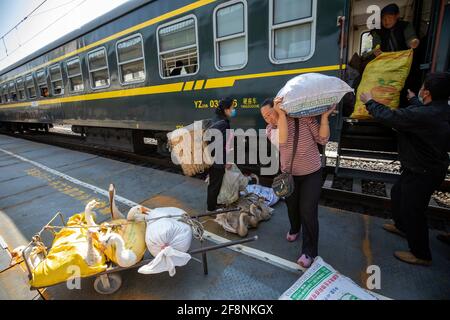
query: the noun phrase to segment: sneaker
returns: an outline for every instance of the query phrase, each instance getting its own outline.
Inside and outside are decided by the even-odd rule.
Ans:
[[[286,240],[289,242],[293,242],[297,240],[299,236],[299,233],[293,234],[292,235],[289,231],[286,236]]]
[[[304,254],[302,254],[300,258],[297,260],[297,264],[306,269],[310,267],[313,261],[314,260],[310,257]]]
[[[426,260],[415,257],[411,252],[407,251],[396,251],[395,253],[394,251],[394,256],[401,261],[404,262],[411,264],[426,266],[431,266],[432,262],[431,260]]]

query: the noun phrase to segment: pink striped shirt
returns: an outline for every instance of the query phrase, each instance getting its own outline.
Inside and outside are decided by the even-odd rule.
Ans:
[[[299,118],[299,138],[296,155],[293,164],[292,174],[295,176],[301,176],[310,174],[315,172],[321,168],[321,162],[319,150],[317,144],[325,145],[328,141],[329,137],[323,138],[319,136],[319,123],[315,117],[305,117],[303,118]],[[295,122],[293,118],[288,117],[288,138],[287,142],[283,144],[279,144],[279,149],[282,172],[289,172],[290,168],[290,164],[293,153]],[[276,145],[278,141],[278,135],[274,134],[279,131],[272,131],[277,128],[269,124],[266,129],[267,136],[272,143]]]

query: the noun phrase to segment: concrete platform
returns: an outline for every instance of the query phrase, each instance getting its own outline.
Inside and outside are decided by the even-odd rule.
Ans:
[[[120,196],[132,202],[139,203],[151,208],[169,206],[179,207],[192,214],[205,212],[206,208],[206,184],[200,180],[69,150],[0,135],[0,234],[10,248],[25,244],[57,211],[61,211],[66,218],[75,213],[82,212],[86,203],[93,198],[103,201],[103,208],[97,210],[99,221],[108,220],[107,198],[104,194],[110,183],[114,183]],[[204,277],[201,265],[194,261],[179,269],[172,279],[168,274],[142,275],[135,270],[124,271],[122,289],[110,296],[101,296],[95,292],[92,285],[93,279],[82,280],[82,290],[68,290],[64,284],[47,289],[46,297],[54,299],[276,299],[302,275],[293,264],[298,257],[301,243],[286,243],[285,234],[289,227],[285,204],[281,202],[275,206],[274,217],[249,234],[259,236],[259,240],[245,245],[251,249],[240,253],[225,248],[208,254],[210,275]],[[392,255],[394,250],[407,249],[406,241],[380,229],[385,220],[320,206],[320,240],[319,253],[323,259],[364,288],[368,275],[365,270],[371,265],[379,265],[381,272],[381,289],[374,291],[394,299],[450,299],[450,248],[435,239],[436,231],[431,231],[431,243],[434,260],[431,268],[412,266],[397,261]],[[234,235],[227,233],[212,221],[205,221],[206,228],[215,238],[238,239]],[[17,298],[18,293],[1,290],[0,299]],[[14,277],[9,273],[0,273],[0,283],[6,283]],[[128,208],[125,202],[118,205],[125,212]],[[30,300],[30,295],[23,294],[21,298]],[[269,261],[263,261],[266,255],[271,257]]]

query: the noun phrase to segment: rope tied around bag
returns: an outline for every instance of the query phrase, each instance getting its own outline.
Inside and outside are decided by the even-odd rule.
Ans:
[[[126,222],[118,223],[111,223],[105,222],[100,225],[89,226],[85,224],[72,225],[68,226],[54,226],[48,225],[44,227],[45,230],[70,229],[75,229],[96,228],[100,230],[115,229],[124,226],[137,223],[146,223],[150,221],[156,221],[161,219],[170,218],[177,218],[177,220],[187,224],[192,228],[194,238],[198,240],[203,241],[204,229],[203,223],[196,219],[189,216],[190,215],[186,213],[182,215],[171,215],[163,216],[155,218],[146,218],[145,220],[139,221],[134,220]],[[39,235],[34,237],[39,237]]]

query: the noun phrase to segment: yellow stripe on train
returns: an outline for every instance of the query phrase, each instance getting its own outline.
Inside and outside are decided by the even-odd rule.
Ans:
[[[181,82],[169,84],[143,87],[141,88],[126,89],[81,95],[37,101],[9,104],[0,106],[0,109],[23,107],[32,106],[32,102],[44,105],[48,105],[72,102],[97,100],[102,99],[107,99],[146,95],[169,93],[196,90],[202,90],[233,87],[236,81],[287,75],[293,75],[305,73],[318,72],[335,71],[340,70],[340,65],[325,66],[269,72],[243,75],[239,75],[227,77],[193,81]],[[347,67],[343,64],[342,69]]]

